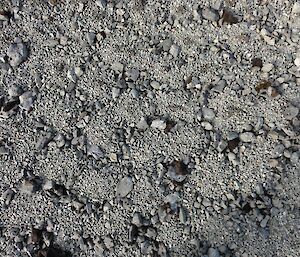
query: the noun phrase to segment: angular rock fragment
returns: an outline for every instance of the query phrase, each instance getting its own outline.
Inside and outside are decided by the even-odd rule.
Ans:
[[[117,186],[116,191],[117,196],[124,197],[126,196],[132,191],[133,187],[133,182],[131,177],[127,176],[123,178],[122,178],[119,182]]]
[[[239,21],[238,17],[230,10],[226,9],[224,9],[223,12],[222,19],[223,23],[232,24],[230,25],[238,23]]]
[[[92,156],[95,160],[99,160],[104,157],[104,153],[103,152],[100,148],[99,146],[88,143],[87,146],[87,154],[88,156]]]
[[[17,43],[12,43],[9,47],[7,51],[7,55],[9,58],[9,62],[12,67],[16,67],[18,66],[28,58],[29,52],[27,47],[24,43],[19,40],[18,41]]]
[[[202,10],[202,17],[207,20],[212,21],[218,21],[220,18],[218,11],[212,8],[205,8],[203,9]]]
[[[170,179],[177,182],[182,182],[186,179],[187,173],[188,175],[187,165],[184,164],[183,161],[180,161],[176,160],[172,162],[168,169],[168,170],[167,174]]]

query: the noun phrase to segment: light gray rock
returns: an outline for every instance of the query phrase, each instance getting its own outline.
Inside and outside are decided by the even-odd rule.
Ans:
[[[220,257],[220,254],[218,250],[214,248],[213,249],[212,247],[208,249],[208,257]]]
[[[117,186],[116,191],[117,196],[124,197],[126,196],[132,191],[133,187],[133,182],[131,177],[127,176],[123,178],[122,178],[119,182]]]
[[[174,58],[178,57],[180,51],[180,47],[177,45],[173,44],[170,48],[169,53],[170,51],[170,53]]]
[[[163,40],[160,44],[162,47],[164,51],[169,51],[171,47],[172,43],[172,40],[170,38],[166,38],[168,39]]]
[[[100,148],[99,146],[88,143],[87,146],[87,154],[88,156],[92,156],[95,160],[98,160],[104,157],[104,153],[103,152]]]
[[[132,221],[131,222],[132,224],[138,226],[136,227],[140,227],[144,224],[143,223],[142,217],[140,213],[135,212],[133,215]]]
[[[106,236],[103,241],[105,245],[108,249],[112,249],[114,247],[114,243],[111,237],[107,236]]]
[[[297,116],[299,112],[299,108],[296,107],[292,105],[289,106],[289,108],[288,106],[284,112],[284,115],[286,119],[291,120]]]
[[[239,136],[239,137],[242,142],[249,143],[253,141],[254,141],[255,137],[255,135],[251,132],[243,132],[245,133],[241,133]]]
[[[130,69],[126,72],[127,77],[132,80],[135,81],[139,78],[140,73],[138,69],[134,68]]]
[[[214,119],[215,118],[215,114],[213,110],[209,108],[205,107],[203,107],[202,110],[203,118],[206,120],[210,121]]]
[[[228,144],[225,140],[222,139],[218,144],[217,149],[219,152],[223,152],[226,148]]]
[[[205,8],[203,9],[202,10],[202,17],[207,20],[212,21],[217,21],[221,18],[220,17],[218,13],[217,10],[210,8]]]
[[[112,98],[115,99],[119,97],[121,93],[121,89],[116,87],[113,87],[112,90]]]
[[[107,4],[107,0],[96,0],[95,3],[97,6],[103,9],[106,8]]]
[[[271,72],[269,71],[273,70],[274,66],[274,64],[270,63],[265,63],[262,68],[261,70],[266,73]]]
[[[150,86],[154,89],[159,90],[161,88],[161,84],[160,83],[156,81],[152,81],[150,84]]]
[[[74,83],[78,82],[77,81],[77,76],[75,72],[75,68],[71,68],[73,69],[68,70],[67,74],[67,78]]]
[[[11,86],[8,90],[8,95],[11,97],[15,97],[20,96],[23,92],[22,88],[21,87],[17,85],[15,85]]]
[[[295,2],[292,9],[292,13],[299,14],[300,14],[300,1],[296,1],[298,2]]]
[[[51,190],[54,186],[54,182],[51,180],[47,179],[44,183],[43,186],[43,190]]]
[[[28,194],[31,194],[35,192],[35,185],[34,181],[28,180],[24,180],[21,186],[21,192]]]
[[[140,130],[147,130],[145,129],[149,128],[149,126],[145,117],[142,117],[138,123],[137,123],[136,127]]]
[[[19,43],[14,43],[10,45],[7,51],[7,55],[9,58],[9,62],[12,67],[16,67],[18,66],[28,58],[29,52],[26,46],[23,42],[17,42]]]
[[[19,96],[20,103],[20,107],[25,110],[28,111],[32,108],[34,99],[33,93],[30,91],[28,91]]]
[[[227,136],[227,140],[229,140],[230,141],[235,139],[239,137],[239,134],[236,132],[229,132]]]
[[[206,130],[210,131],[214,128],[213,127],[208,121],[203,121],[205,122],[201,122],[202,127]]]
[[[93,45],[95,42],[96,37],[95,33],[91,32],[88,32],[86,35],[87,42],[91,45]]]
[[[166,122],[165,120],[155,119],[157,120],[153,120],[151,124],[151,127],[154,128],[158,129],[163,130],[166,128]]]
[[[116,63],[113,63],[111,67],[113,71],[114,70],[116,72],[121,73],[123,71],[124,67],[124,65],[123,64],[119,62],[114,62]]]

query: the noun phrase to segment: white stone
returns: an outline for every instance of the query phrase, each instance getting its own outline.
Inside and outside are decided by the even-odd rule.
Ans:
[[[300,1],[296,2],[295,2],[292,9],[292,13],[299,14],[300,14]]]
[[[274,67],[275,66],[271,63],[267,63],[263,65],[262,70],[263,72],[267,73],[271,71]]]
[[[166,122],[164,120],[156,119],[157,120],[153,120],[151,124],[151,127],[154,128],[161,129],[159,130],[164,130],[166,127]]]

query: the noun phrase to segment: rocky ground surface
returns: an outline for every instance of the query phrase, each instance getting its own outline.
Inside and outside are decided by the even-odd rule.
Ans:
[[[122,256],[179,257],[280,256],[295,257],[300,255],[300,41],[300,2],[292,0],[214,0],[208,1],[200,0],[152,0],[0,0],[0,257],[57,257],[76,256],[97,257]]]

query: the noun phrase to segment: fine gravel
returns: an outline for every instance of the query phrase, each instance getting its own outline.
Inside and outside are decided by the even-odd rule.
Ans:
[[[37,0],[0,0],[0,257],[127,257],[136,256],[159,257],[296,257],[300,255],[300,2],[296,0],[185,0]]]

